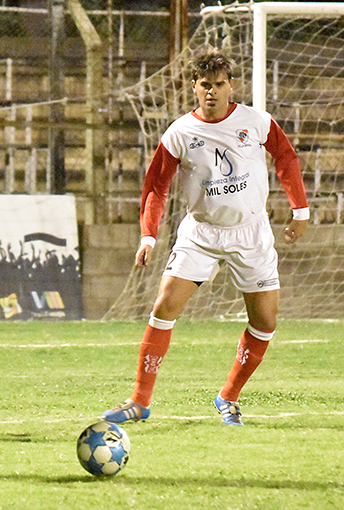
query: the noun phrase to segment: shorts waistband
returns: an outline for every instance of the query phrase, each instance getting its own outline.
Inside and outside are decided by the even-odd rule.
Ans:
[[[236,230],[242,227],[245,227],[257,223],[262,220],[268,220],[268,215],[266,210],[265,210],[258,213],[241,223],[231,226],[220,226],[212,224],[205,222],[201,222],[197,220],[193,217],[192,213],[187,213],[184,219],[193,222],[195,226],[200,225],[213,229],[217,229],[221,231],[229,231]]]

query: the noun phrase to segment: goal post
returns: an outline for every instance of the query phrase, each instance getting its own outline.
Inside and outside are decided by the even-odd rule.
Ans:
[[[260,109],[266,109],[266,54],[267,38],[266,33],[267,17],[269,14],[289,17],[294,16],[329,16],[333,17],[337,15],[344,16],[344,3],[336,2],[331,3],[321,2],[260,2],[252,5],[253,15],[253,63],[252,86],[252,94],[253,106]]]
[[[185,104],[191,110],[194,106],[194,96],[191,91],[189,70],[185,63],[205,45],[222,48],[235,62],[233,101],[268,110],[285,131],[298,154],[311,210],[311,221],[305,236],[294,245],[285,245],[283,233],[291,218],[290,204],[275,174],[273,163],[267,153],[270,189],[267,208],[276,240],[281,281],[280,317],[299,317],[342,318],[344,303],[344,150],[343,143],[344,121],[344,4],[320,2],[252,2],[242,3],[237,1],[230,4],[204,8],[201,12],[201,21],[185,50],[176,59],[172,66],[180,70],[179,80],[174,80],[170,65],[135,85],[121,91],[121,97],[130,103],[139,121],[146,154],[146,161],[150,160],[163,132],[174,119],[175,111],[170,105]],[[133,268],[124,290],[103,319],[146,319],[152,308],[169,250],[176,237],[176,228],[186,211],[177,187],[178,172],[169,194],[151,265],[144,272]],[[212,284],[205,283],[190,300],[181,316],[191,319],[214,318],[229,319],[243,317],[245,308],[242,296],[231,286],[229,267],[223,266]]]

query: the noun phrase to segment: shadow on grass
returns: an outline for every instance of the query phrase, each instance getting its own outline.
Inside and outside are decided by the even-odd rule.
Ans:
[[[95,477],[91,475],[84,475],[76,476],[78,475],[56,476],[47,476],[36,474],[21,474],[13,473],[8,475],[0,475],[0,481],[17,481],[21,483],[24,482],[50,484],[64,484],[81,483],[79,482],[88,483],[93,483],[106,480],[105,477]],[[110,481],[110,477],[106,478]]]
[[[245,425],[259,429],[271,429],[278,430],[282,429],[287,430],[295,430],[299,429],[314,430],[319,430],[324,429],[338,431],[344,431],[344,423],[336,423],[330,420],[329,417],[321,417],[317,423],[311,414],[307,420],[303,415],[302,422],[295,419],[295,417],[286,418],[266,419],[262,418],[258,420],[246,419]]]
[[[95,477],[91,475],[85,475],[51,476],[17,474],[13,474],[0,476],[0,481],[12,481],[49,484],[65,485],[76,483],[111,483],[116,482],[117,485],[138,487],[141,486],[144,488],[155,487],[177,487],[183,489],[203,487],[231,488],[244,489],[255,488],[271,490],[272,489],[279,490],[284,489],[302,491],[318,491],[335,490],[344,492],[344,483],[340,483],[329,481],[323,481],[266,480],[258,478],[243,478],[238,480],[221,477],[216,478],[202,477],[190,477],[176,478],[159,476],[153,477],[131,477],[126,475],[114,476]]]
[[[234,480],[223,477],[219,478],[195,477],[183,477],[182,479],[158,477],[137,477],[132,479],[125,477],[119,478],[125,485],[141,483],[144,486],[154,485],[161,486],[195,487],[226,487],[243,489],[248,488],[275,489],[283,489],[306,490],[312,491],[319,490],[323,491],[330,489],[342,490],[344,493],[344,485],[336,482],[307,481],[279,480],[266,480],[258,478],[243,478],[239,480]]]
[[[7,433],[9,434],[1,435],[0,436],[0,441],[7,442],[31,442],[32,440],[29,434],[15,434]]]
[[[224,430],[228,429],[233,434],[234,430],[238,433],[248,430],[260,429],[291,430],[301,429],[314,430],[325,429],[337,431],[344,431],[344,417],[334,415],[330,417],[323,415],[318,417],[311,414],[307,416],[303,415],[299,416],[267,417],[243,417],[245,427],[233,427],[223,424],[222,420],[219,416],[213,419],[203,418],[184,418],[179,420],[166,418],[155,421],[152,420],[148,423],[130,423],[126,424],[126,430],[130,432],[144,430],[145,435],[155,435],[156,431],[163,432],[203,428],[206,422],[207,430]]]

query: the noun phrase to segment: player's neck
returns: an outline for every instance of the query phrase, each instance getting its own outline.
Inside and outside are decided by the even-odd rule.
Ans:
[[[234,103],[229,103],[227,107],[225,107],[227,108],[220,111],[209,111],[199,106],[199,107],[194,110],[195,115],[206,122],[219,122],[223,120],[227,117],[232,113],[236,106],[236,104]]]

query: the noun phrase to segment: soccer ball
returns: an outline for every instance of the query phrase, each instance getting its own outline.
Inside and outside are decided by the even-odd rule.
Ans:
[[[115,424],[104,421],[100,421],[86,428],[81,434],[77,442],[77,455],[82,467],[90,473],[96,476],[113,475],[117,474],[126,464],[128,460],[131,446],[129,438],[127,434],[122,428]]]

